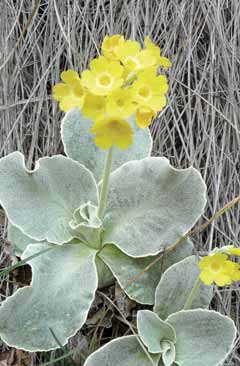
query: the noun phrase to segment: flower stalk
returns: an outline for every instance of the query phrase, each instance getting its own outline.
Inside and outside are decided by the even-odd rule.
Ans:
[[[183,309],[186,310],[192,309],[191,308],[192,304],[197,292],[197,291],[199,288],[201,284],[201,281],[200,276],[199,276],[196,281],[188,297]]]
[[[108,191],[109,185],[109,179],[111,170],[112,160],[113,148],[111,147],[108,151],[105,163],[103,178],[101,191],[100,196],[99,205],[97,214],[100,220],[101,219],[102,220],[104,213]]]

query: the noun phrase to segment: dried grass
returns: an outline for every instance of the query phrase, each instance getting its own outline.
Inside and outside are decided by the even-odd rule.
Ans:
[[[81,71],[98,52],[100,43],[106,33],[122,33],[127,37],[132,37],[142,41],[148,33],[156,43],[161,45],[163,54],[169,56],[174,64],[169,73],[170,85],[168,106],[153,124],[151,129],[154,139],[153,155],[163,155],[169,158],[176,167],[185,167],[192,164],[200,170],[208,186],[208,207],[205,214],[206,218],[211,216],[227,202],[239,194],[240,188],[240,9],[240,2],[235,0],[95,0],[34,0],[1,0],[0,31],[0,155],[5,155],[15,150],[24,152],[29,167],[39,157],[62,152],[59,130],[61,115],[57,105],[51,98],[52,86],[59,81],[60,71],[70,67]],[[236,206],[218,220],[205,232],[200,234],[195,240],[197,250],[206,251],[214,247],[229,244],[238,245],[240,230],[240,208]],[[233,285],[230,289],[217,290],[213,305],[215,309],[234,318],[239,330],[239,288]],[[238,353],[239,337],[235,348],[225,365],[231,366],[240,364],[240,357]],[[1,246],[0,263],[8,263],[10,259],[5,246]],[[36,365],[37,360],[46,360],[43,356],[31,355],[30,365]],[[115,326],[111,336],[115,336],[122,332],[121,319],[119,325]],[[8,294],[12,286],[4,281],[4,292]],[[68,365],[59,361],[58,365]]]

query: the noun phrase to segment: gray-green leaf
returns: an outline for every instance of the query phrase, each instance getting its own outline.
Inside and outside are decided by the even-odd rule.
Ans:
[[[141,339],[151,353],[157,353],[166,352],[165,344],[164,343],[162,348],[162,341],[170,341],[174,344],[176,341],[176,334],[174,329],[171,325],[164,321],[159,318],[158,315],[148,310],[140,310],[137,314],[137,323],[138,333]]]
[[[228,317],[222,315],[214,311],[199,309],[193,310],[181,311],[171,315],[166,320],[173,326],[176,332],[177,340],[175,345],[176,351],[176,357],[175,362],[181,366],[216,366],[223,362],[231,351],[233,347],[233,343],[236,336],[236,328],[233,321]]]
[[[98,197],[96,184],[92,174],[83,166],[69,158],[60,155],[56,156],[39,159],[34,170],[32,171],[27,170],[24,164],[24,157],[20,152],[15,152],[5,157],[0,160],[0,202],[4,208],[9,219],[14,226],[18,227],[27,235],[38,241],[46,240],[53,243],[60,244],[70,241],[73,237],[70,229],[69,222],[72,218],[73,213],[80,205],[89,201],[96,205],[98,204]]]
[[[95,249],[99,249],[101,242],[101,238],[100,240],[102,222],[97,215],[97,207],[88,202],[88,203],[81,205],[80,208],[76,209],[73,214],[73,220],[70,221],[69,226],[73,229],[73,233],[77,235],[80,240]]]
[[[118,338],[111,341],[107,344],[89,356],[83,366],[114,366],[112,365],[121,366],[157,366],[160,358],[160,355],[149,354],[149,357],[147,356],[146,352],[144,352],[136,336],[127,336]]]
[[[98,276],[98,288],[103,288],[112,285],[115,281],[115,279],[112,273],[109,268],[97,254],[96,259],[96,264]]]
[[[30,238],[25,234],[18,228],[14,226],[9,222],[8,223],[8,228],[7,237],[9,242],[11,243],[15,250],[16,254],[21,255],[28,245],[34,243],[35,241],[34,239]]]
[[[178,311],[182,310],[191,291],[198,278],[200,272],[198,266],[198,258],[195,256],[191,256],[171,266],[163,275],[156,289],[154,311],[159,315],[161,319],[166,319],[169,315]],[[208,286],[201,284],[192,303],[192,308],[204,308],[208,307],[211,301],[213,294],[212,286]]]
[[[99,254],[99,255],[111,270],[120,285],[130,298],[140,303],[154,305],[155,291],[161,277],[165,270],[173,264],[192,254],[192,250],[193,246],[190,240],[186,240],[174,251],[167,254],[163,254],[162,258],[147,270],[144,269],[157,258],[155,257],[134,258],[128,256],[115,246],[113,245],[106,245]]]
[[[66,344],[69,338],[77,332],[85,322],[89,310],[97,288],[97,273],[95,263],[95,251],[81,244],[68,244],[60,246],[43,243],[29,245],[23,254],[22,259],[26,258],[45,249],[50,248],[49,251],[36,257],[29,262],[32,268],[33,276],[31,285],[17,290],[14,294],[6,300],[0,308],[0,336],[8,345],[29,351],[46,351],[52,349],[58,348],[59,346],[51,332],[51,329],[62,345]]]
[[[93,123],[92,121],[84,117],[79,109],[74,109],[66,114],[62,122],[62,127],[61,131],[65,152],[68,156],[86,166],[91,171],[92,171],[97,181],[102,180],[105,159],[106,157],[106,151],[98,148],[94,143],[94,137],[90,130]],[[152,146],[152,140],[148,129],[139,129],[134,122],[132,118],[130,122],[134,130],[134,143],[126,150],[121,150],[114,146],[112,171],[128,161],[141,159],[149,156]]]
[[[152,157],[137,161],[132,161],[125,164],[110,175],[110,185],[104,222],[104,226],[103,243],[112,243],[119,247],[122,251],[131,256],[136,257],[141,257],[149,255],[155,255],[161,250],[173,244],[178,238],[186,233],[194,224],[203,212],[206,201],[206,186],[198,171],[191,167],[187,169],[179,170],[172,167],[167,159],[163,158]]]
[[[164,366],[171,366],[174,364],[175,356],[176,358],[175,345],[170,341],[163,341],[161,342],[162,354],[162,360],[164,364]]]

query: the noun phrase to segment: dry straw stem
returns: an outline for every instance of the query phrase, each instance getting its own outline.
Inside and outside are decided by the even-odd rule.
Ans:
[[[32,0],[1,0],[0,27],[0,116],[0,150],[2,156],[16,150],[22,151],[25,155],[29,166],[40,157],[63,152],[60,136],[61,114],[57,105],[51,98],[52,86],[59,81],[60,72],[65,69],[72,68],[80,71],[87,66],[91,58],[98,54],[101,42],[105,34],[120,33],[143,42],[144,35],[149,34],[153,41],[162,47],[162,53],[171,59],[173,66],[168,73],[170,88],[168,95],[168,106],[152,124],[151,130],[154,141],[153,156],[167,156],[175,167],[183,168],[192,165],[200,171],[207,184],[209,200],[205,219],[214,215],[224,204],[239,195],[240,189],[240,86],[240,1],[232,0],[68,0],[41,0],[35,11],[35,6],[39,2]],[[210,225],[200,235],[196,234],[195,246],[198,251],[207,252],[217,246],[238,245],[240,236],[240,205],[235,205]],[[240,330],[240,292],[233,286],[216,292],[214,308],[223,313],[230,314]],[[0,279],[1,295],[2,300],[13,292],[16,286]],[[239,339],[225,366],[234,366],[240,363],[238,352]],[[0,251],[0,267],[10,264],[10,257],[2,240]],[[43,363],[50,359],[43,354],[31,356],[31,366]],[[3,240],[6,234],[6,225],[2,222],[1,229]],[[111,337],[118,336],[115,327]],[[55,357],[55,353],[51,352],[48,357]],[[8,348],[2,346],[3,351]]]

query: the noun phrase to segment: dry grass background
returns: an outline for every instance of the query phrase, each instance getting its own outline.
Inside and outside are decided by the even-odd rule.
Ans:
[[[153,123],[151,129],[154,140],[153,155],[167,156],[176,167],[185,167],[192,164],[201,171],[208,188],[208,205],[203,221],[240,193],[240,27],[240,1],[235,0],[66,0],[0,0],[0,155],[5,155],[15,150],[24,152],[29,167],[39,157],[62,152],[59,130],[61,117],[58,106],[51,98],[52,86],[59,81],[60,71],[71,67],[80,71],[88,65],[89,60],[99,52],[99,46],[105,34],[120,33],[141,41],[148,33],[155,43],[161,46],[162,52],[172,60],[173,66],[169,72],[170,86],[168,106]],[[113,315],[113,305],[100,297],[94,308],[102,313],[80,333],[63,351],[28,356],[14,353],[20,360],[18,365],[36,365],[50,360],[77,346],[79,351],[87,347],[86,335],[91,337],[91,349],[97,346],[101,337],[114,337],[129,330],[116,310],[112,329],[108,327]],[[238,205],[221,217],[204,232],[193,238],[198,251],[207,251],[215,246],[221,246],[229,244],[238,245],[240,230],[240,206]],[[229,288],[216,290],[213,308],[232,317],[240,330],[239,310],[240,298],[239,287],[235,285]],[[240,364],[239,337],[233,352],[225,364],[231,366]],[[0,253],[0,265],[9,264],[12,257],[3,241]],[[9,278],[2,283],[2,301],[15,287]],[[74,360],[65,358],[53,365],[74,365]],[[2,354],[7,354],[8,348],[2,345]],[[2,221],[2,238],[5,234],[5,226]],[[116,294],[108,295],[116,301]]]

